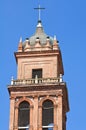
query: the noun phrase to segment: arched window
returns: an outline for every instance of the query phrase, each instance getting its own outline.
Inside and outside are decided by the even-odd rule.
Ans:
[[[51,100],[47,100],[43,102],[42,109],[42,126],[43,130],[53,130],[53,126],[54,120],[53,121],[54,117],[54,109],[53,102]]]
[[[30,114],[30,104],[28,102],[24,101],[20,103],[18,113],[18,130],[29,130]]]

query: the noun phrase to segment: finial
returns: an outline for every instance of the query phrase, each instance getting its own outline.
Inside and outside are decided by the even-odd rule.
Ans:
[[[26,41],[29,42],[29,38],[26,38]]]
[[[22,52],[22,37],[20,37],[18,48],[18,52]]]
[[[54,35],[53,42],[53,50],[58,50],[59,49],[58,42],[56,36],[57,35]]]
[[[47,35],[47,41],[51,40],[50,39],[49,35],[48,37]]]
[[[41,19],[41,10],[45,9],[46,8],[41,8],[39,4],[38,8],[33,8],[37,10],[38,10],[38,21],[42,20]]]
[[[39,37],[36,37],[36,42],[40,42],[40,41]]]
[[[39,83],[38,82],[38,75],[35,75],[35,84]]]
[[[54,35],[54,40],[56,40],[56,35]]]
[[[60,74],[60,82],[63,82],[63,76],[64,75]]]
[[[41,19],[40,21],[39,19],[37,26],[38,27],[42,27]]]
[[[22,37],[20,37],[20,42],[19,40],[20,44],[22,41]]]
[[[11,80],[11,85],[13,85],[13,81],[14,79],[12,75]]]
[[[56,37],[56,35],[54,35],[54,40],[58,45],[59,43],[59,42]]]

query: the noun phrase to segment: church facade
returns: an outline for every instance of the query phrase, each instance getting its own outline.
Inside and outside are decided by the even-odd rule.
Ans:
[[[14,53],[17,65],[17,80],[13,79],[12,78],[11,83],[8,87],[8,89],[10,97],[10,117],[9,130],[66,130],[66,114],[69,110],[68,94],[67,89],[66,82],[63,81],[64,70],[63,67],[61,52],[56,36],[52,37],[47,35],[44,31],[42,24],[43,23],[39,20],[37,24],[35,33],[30,38],[26,38],[24,42],[20,39],[18,47],[18,51]]]

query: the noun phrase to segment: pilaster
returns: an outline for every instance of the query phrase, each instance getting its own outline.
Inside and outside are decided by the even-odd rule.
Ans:
[[[39,116],[38,124],[39,130],[42,130],[42,106],[39,106],[39,113],[38,118]]]
[[[33,124],[34,130],[38,130],[38,97],[36,95],[34,98],[34,105],[33,118]]]
[[[33,130],[33,118],[34,120],[33,113],[33,108],[35,107],[31,106],[30,107],[30,130]]]
[[[16,98],[12,97],[10,99],[10,117],[9,130],[14,130],[14,109],[15,103],[15,99]]]
[[[58,120],[58,130],[62,130],[62,94],[59,94],[58,97],[58,107],[57,111],[58,115],[57,114]]]
[[[54,130],[57,130],[57,112],[58,114],[57,109],[57,105],[54,105]]]
[[[18,107],[15,107],[15,111],[14,124],[14,130],[18,130]]]

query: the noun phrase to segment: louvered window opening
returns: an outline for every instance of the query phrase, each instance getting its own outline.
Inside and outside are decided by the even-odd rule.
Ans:
[[[54,109],[53,102],[49,100],[47,100],[43,103],[42,108],[42,126],[43,130],[53,130],[53,119],[54,115],[53,112],[54,114]]]
[[[28,102],[24,101],[25,102],[20,103],[19,107],[18,118],[18,130],[29,130],[30,114],[30,106]]]

